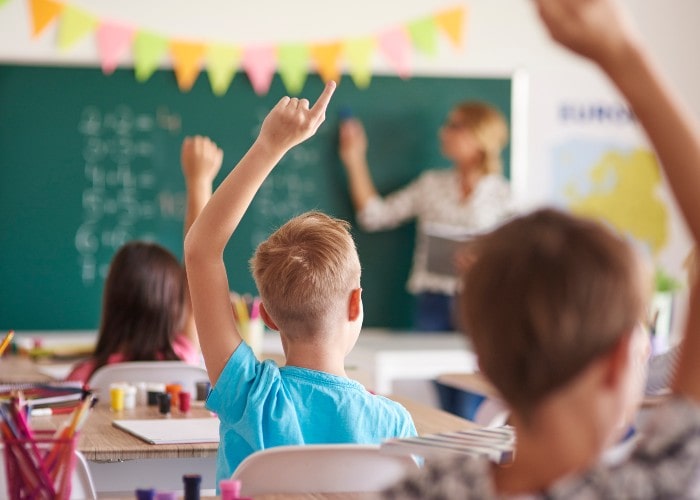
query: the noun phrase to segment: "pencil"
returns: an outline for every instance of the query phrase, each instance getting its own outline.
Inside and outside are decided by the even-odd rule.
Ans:
[[[14,330],[10,330],[6,335],[0,344],[0,356],[2,355],[8,346],[14,335]]]

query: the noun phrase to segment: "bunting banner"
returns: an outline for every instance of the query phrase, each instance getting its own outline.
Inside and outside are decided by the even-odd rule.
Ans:
[[[345,69],[355,85],[362,90],[370,85],[374,58],[379,55],[400,78],[410,78],[412,71],[412,58],[414,53],[433,58],[438,54],[441,35],[456,49],[462,48],[468,15],[466,6],[460,5],[394,26],[390,26],[373,35],[333,40],[298,42],[272,42],[247,46],[204,40],[187,40],[100,18],[76,6],[53,0],[28,0],[32,37],[37,38],[53,23],[57,23],[57,46],[60,51],[67,51],[93,35],[104,75],[111,75],[130,50],[133,57],[135,79],[140,82],[146,82],[168,57],[171,62],[179,90],[186,92],[192,88],[204,68],[213,93],[218,96],[225,95],[237,71],[245,73],[255,92],[261,96],[267,93],[275,73],[278,72],[287,91],[292,95],[300,95],[310,72],[315,71],[323,81],[338,80]],[[0,0],[0,8],[8,1]]]

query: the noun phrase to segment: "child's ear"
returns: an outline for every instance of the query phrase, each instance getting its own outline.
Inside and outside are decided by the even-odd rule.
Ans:
[[[630,354],[631,343],[633,338],[633,333],[628,333],[621,336],[607,353],[606,358],[604,380],[605,384],[610,387],[616,386],[626,380],[626,372],[630,369],[629,365],[632,361]]]
[[[276,324],[269,315],[265,308],[263,303],[260,303],[260,314],[262,319],[266,326],[272,330],[276,331],[280,331]]]
[[[348,308],[348,319],[351,321],[355,321],[359,316],[362,310],[361,294],[362,290],[361,288],[356,288],[351,291],[349,303]]]

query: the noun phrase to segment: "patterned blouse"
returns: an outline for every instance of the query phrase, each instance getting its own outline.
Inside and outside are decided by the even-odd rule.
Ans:
[[[490,230],[515,212],[509,185],[501,175],[493,174],[483,177],[467,199],[462,199],[460,183],[457,171],[453,168],[440,170],[428,170],[407,186],[383,198],[377,197],[370,200],[364,208],[355,215],[361,228],[367,231],[376,231],[394,228],[412,219],[417,219],[416,244],[411,271],[407,287],[411,293],[432,292],[452,295],[456,292],[458,281],[454,275],[428,270],[428,260],[429,234],[448,233],[462,237]]]

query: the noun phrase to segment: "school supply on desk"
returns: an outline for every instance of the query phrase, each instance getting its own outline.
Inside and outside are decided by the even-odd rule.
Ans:
[[[113,420],[113,426],[149,443],[154,444],[219,443],[219,418],[211,418],[174,418]]]
[[[83,388],[81,383],[77,382],[57,382],[42,384],[38,383],[16,384],[0,384],[0,402],[9,400],[21,392],[21,396],[29,409],[39,408],[69,406],[74,407],[85,397]]]
[[[1,343],[0,344],[0,355],[1,357],[9,345],[11,341],[14,336],[14,330],[10,330],[3,339]]]
[[[429,434],[416,437],[391,439],[381,443],[381,451],[393,454],[412,454],[426,458],[443,457],[447,454],[459,454],[473,456],[484,456],[497,463],[512,463],[515,444],[515,435],[512,426],[503,426],[501,427],[482,428],[445,433]]]
[[[35,432],[30,426],[26,418],[26,406],[18,396],[0,404],[0,426],[4,448],[4,456],[7,480],[7,493],[10,498],[46,498],[69,499],[71,490],[71,479],[76,461],[75,440],[86,419],[88,411],[94,404],[94,400],[89,393],[85,393],[84,399],[71,415],[55,433]]]

